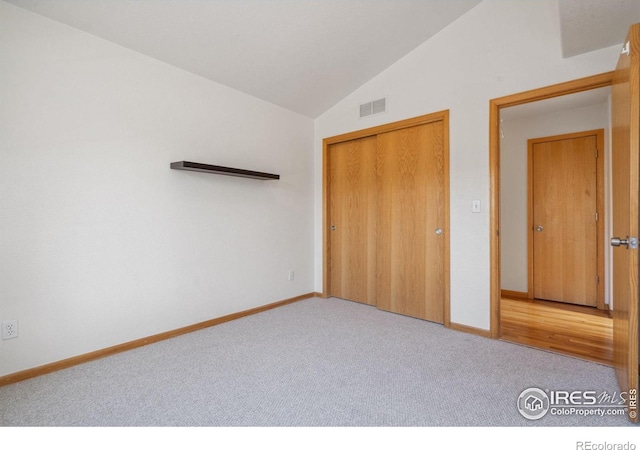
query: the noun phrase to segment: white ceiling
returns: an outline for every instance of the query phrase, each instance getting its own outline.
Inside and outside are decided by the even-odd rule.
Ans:
[[[5,0],[13,4],[275,104],[313,118],[319,115],[478,4],[480,0],[57,0]],[[628,29],[628,22],[640,4],[640,0],[558,0],[565,56],[620,44],[624,38],[618,31]],[[617,4],[624,6],[625,14],[619,14]],[[594,34],[593,26],[603,30]]]
[[[559,13],[561,26],[562,44],[562,51],[565,58],[602,48],[608,47],[622,43],[625,38],[629,26],[640,21],[640,0],[559,0]]]
[[[602,88],[594,89],[576,93],[523,104],[515,106],[500,109],[500,118],[506,122],[519,119],[528,118],[561,111],[570,110],[598,105],[602,105],[604,109],[608,105],[611,88],[607,86]]]

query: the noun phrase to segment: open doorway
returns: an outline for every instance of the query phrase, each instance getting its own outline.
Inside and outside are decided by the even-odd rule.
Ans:
[[[577,306],[535,299],[533,284],[533,258],[530,189],[531,142],[541,138],[555,137],[601,129],[603,135],[599,157],[604,158],[603,197],[606,201],[609,181],[610,97],[611,73],[596,76],[494,100],[491,104],[492,238],[492,336],[611,364],[612,356],[612,323],[607,311],[610,300],[610,285],[606,267],[610,267],[610,250],[601,237],[599,242],[584,242],[598,250],[602,262],[598,272],[594,273],[590,281],[598,284],[598,304],[586,310]],[[605,235],[610,215],[606,208],[607,202],[603,200],[603,210],[593,214],[600,222],[600,236]],[[582,326],[566,327],[567,321],[575,320]],[[574,337],[580,337],[582,349]],[[577,336],[564,335],[567,330]],[[526,322],[535,315],[537,319]]]
[[[500,109],[500,172],[501,294],[517,298],[542,299],[597,307],[602,310],[608,309],[609,298],[606,268],[610,266],[611,248],[604,243],[604,235],[610,227],[610,211],[605,200],[610,190],[610,86]]]

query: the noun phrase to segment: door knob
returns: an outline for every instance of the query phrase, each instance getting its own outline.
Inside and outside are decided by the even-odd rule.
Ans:
[[[618,237],[615,237],[611,238],[610,242],[611,246],[616,247],[624,246],[628,249],[634,249],[638,248],[638,239],[633,237],[629,238],[628,235],[626,239],[622,239]]]
[[[542,232],[544,229],[544,227],[540,225],[536,226],[535,230],[538,232]]]
[[[443,232],[443,230],[439,228],[438,227],[435,231],[436,236],[437,235],[441,235]]]

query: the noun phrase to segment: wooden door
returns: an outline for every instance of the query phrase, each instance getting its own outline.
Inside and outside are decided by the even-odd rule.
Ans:
[[[329,203],[331,222],[330,243],[330,295],[372,305],[376,305],[375,274],[375,253],[376,196],[375,165],[376,137],[372,136],[334,144],[329,147],[330,156],[329,181]]]
[[[445,284],[444,230],[445,226],[445,182],[443,132],[443,122],[439,121],[379,134],[377,142],[377,186],[378,192],[377,259],[377,282],[378,308],[427,320],[442,323],[444,314]]]
[[[598,194],[602,195],[602,186],[598,186],[598,132],[594,131],[529,140],[530,204],[530,223],[531,263],[530,284],[533,290],[531,297],[593,307],[597,306],[599,275],[598,260],[602,253],[598,251],[599,238],[598,233],[599,205],[602,201]]]
[[[612,158],[613,236],[623,239],[638,238],[638,210],[640,133],[640,24],[631,26],[615,71],[612,89]],[[638,249],[622,245],[613,249],[613,283],[614,363],[620,389],[628,395],[627,403],[629,418],[637,422],[638,406],[637,402],[638,386]]]

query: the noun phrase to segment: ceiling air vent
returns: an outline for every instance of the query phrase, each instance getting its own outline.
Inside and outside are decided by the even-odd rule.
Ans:
[[[376,100],[360,105],[360,112],[359,117],[361,118],[381,113],[386,112],[386,98],[382,98],[377,100]]]

